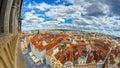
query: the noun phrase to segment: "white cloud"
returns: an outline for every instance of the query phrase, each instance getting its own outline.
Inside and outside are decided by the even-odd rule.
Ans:
[[[57,19],[58,18],[79,18],[81,13],[86,13],[84,11],[86,10],[80,6],[70,6],[58,5],[59,6],[54,6],[50,8],[50,10],[51,11],[45,12],[46,16],[47,16],[51,18]],[[58,8],[59,8],[59,9],[58,10]]]
[[[58,18],[57,21],[61,22],[65,22],[65,20],[61,18]]]
[[[87,7],[91,5],[92,4],[84,0],[65,0],[69,3],[73,3],[71,4],[81,6]]]
[[[31,9],[33,8],[33,6],[30,2],[27,7]]]
[[[111,12],[107,9],[109,9],[109,6],[101,3],[97,3],[99,4],[96,6],[94,6],[98,8],[98,10],[91,9],[91,11],[86,10],[93,5],[91,2],[87,2],[83,0],[66,0],[69,2],[73,4],[73,5],[68,6],[62,5],[49,5],[45,3],[31,4],[31,3],[27,6],[33,11],[29,12],[26,12],[25,15],[25,19],[22,21],[28,23],[28,22],[33,23],[35,24],[29,24],[27,25],[32,25],[30,29],[34,29],[32,28],[38,29],[36,28],[43,29],[55,29],[59,28],[64,29],[78,29],[83,30],[94,31],[98,32],[97,31],[102,33],[115,35],[120,36],[120,26],[119,28],[120,24],[120,20],[115,20],[115,18],[119,18],[119,16],[117,17],[113,16],[115,17],[108,17],[107,14],[108,14]],[[89,16],[89,14],[87,17],[87,14],[92,13],[94,14],[95,13],[100,10],[101,12],[102,13],[106,15],[100,15],[98,17],[94,15],[93,16]],[[65,19],[70,19],[68,18],[73,19],[71,24],[64,23],[65,22]],[[36,10],[32,10],[34,9],[38,9],[39,11],[45,11],[45,15],[41,13],[36,13]],[[42,16],[47,17],[53,19],[49,21],[48,20],[47,22],[45,18],[40,17],[38,16]],[[31,26],[25,26],[23,28],[27,29]],[[85,16],[81,16],[81,14],[84,14]],[[50,11],[46,11],[44,10],[50,9],[48,10]],[[28,24],[22,23],[26,25]],[[56,0],[58,1],[60,0]],[[64,22],[62,23],[60,22]]]
[[[33,13],[36,12],[34,10],[30,12],[26,12],[25,15],[24,21],[26,21],[26,23],[40,23],[44,21],[44,18],[39,17]]]
[[[55,0],[56,3],[59,3],[61,1],[59,0]]]
[[[31,13],[35,13],[35,10],[31,10]]]
[[[31,9],[38,9],[42,11],[46,11],[45,10],[50,8],[52,6],[45,3],[39,3],[33,4],[29,3],[27,7]]]

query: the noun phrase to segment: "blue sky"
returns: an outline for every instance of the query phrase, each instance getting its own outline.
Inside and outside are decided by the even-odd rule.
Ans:
[[[95,0],[23,0],[22,9],[22,15],[23,19],[22,24],[22,31],[25,31],[39,29],[73,29],[80,30],[91,31],[98,32],[102,33],[109,34],[120,37],[120,8],[119,10],[120,4],[120,0],[99,0],[101,1]]]

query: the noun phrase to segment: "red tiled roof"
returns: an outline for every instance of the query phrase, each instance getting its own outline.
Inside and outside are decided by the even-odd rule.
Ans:
[[[64,51],[65,54],[68,54],[71,49],[71,47],[67,47]]]
[[[62,34],[63,37],[66,37],[70,35],[63,33],[65,34]]]
[[[75,48],[73,49],[77,48],[77,45],[73,44],[71,44],[72,48]]]
[[[95,50],[102,50],[104,54],[107,54],[109,50],[105,50],[103,47],[99,46],[91,45],[91,48]]]
[[[91,48],[94,50],[98,50],[98,48],[94,45],[92,43]]]
[[[75,53],[79,51],[76,49],[72,52]]]
[[[78,48],[78,52],[80,52],[86,48],[86,46],[79,46]]]
[[[46,50],[48,50],[52,48],[53,47],[58,44],[58,41],[57,40],[53,40],[52,42],[45,46]]]
[[[60,50],[59,52],[55,54],[55,59],[56,57],[57,61],[60,56],[61,54]]]
[[[84,42],[84,40],[76,40],[76,42]]]
[[[36,38],[30,38],[31,43],[32,42],[36,41]]]
[[[71,42],[64,42],[64,44],[71,44]]]
[[[110,47],[112,46],[108,43],[103,45],[106,45],[104,46]]]
[[[53,50],[49,51],[48,51],[45,53],[49,56],[52,56],[53,52]]]
[[[104,41],[98,38],[95,38],[94,41],[99,42],[103,44],[104,42]]]
[[[72,62],[73,53],[70,51],[68,55],[68,61],[71,61]]]
[[[43,49],[44,51],[45,47],[41,45],[40,46],[39,44],[38,49],[42,51]]]
[[[66,57],[63,55],[62,55],[59,60],[63,65],[63,63]]]
[[[79,54],[78,54],[74,56],[74,61],[75,61],[79,58]]]

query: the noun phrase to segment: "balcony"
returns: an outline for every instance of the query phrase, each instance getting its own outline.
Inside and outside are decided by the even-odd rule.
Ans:
[[[10,34],[6,35],[0,35],[0,68],[25,68],[25,64],[23,59],[21,50],[20,45],[19,38],[19,34]]]

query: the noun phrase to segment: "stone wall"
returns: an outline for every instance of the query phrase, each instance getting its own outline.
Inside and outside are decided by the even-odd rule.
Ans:
[[[0,36],[0,68],[15,68],[15,53],[17,41],[18,39],[18,35],[16,34],[10,34],[8,35]]]
[[[15,55],[17,44],[18,46],[17,42],[18,40],[18,31],[17,26],[18,28],[18,21],[20,24],[21,20],[20,21],[21,14],[21,10],[22,0],[0,0],[0,68],[16,68],[15,61],[16,61],[15,59],[16,55]]]
[[[21,22],[21,18],[20,20],[21,14],[21,8],[22,0],[0,0],[0,34],[6,34],[13,33],[17,33],[18,22]]]

